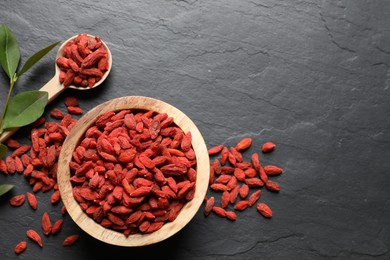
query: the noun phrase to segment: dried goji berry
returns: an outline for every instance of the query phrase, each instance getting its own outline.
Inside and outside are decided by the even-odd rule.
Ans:
[[[263,144],[262,148],[262,152],[266,153],[271,151],[275,149],[276,145],[272,142],[267,142]]]
[[[79,115],[83,113],[83,110],[79,107],[68,106],[67,109],[67,110],[70,114]]]
[[[272,211],[268,205],[264,203],[258,203],[256,207],[257,211],[263,216],[267,218],[271,218],[272,216]]]
[[[220,191],[224,191],[228,190],[228,187],[226,185],[219,183],[214,183],[210,185],[210,188],[213,190]]]
[[[243,170],[239,168],[234,168],[234,175],[237,179],[238,180],[242,182],[245,180],[246,176],[244,170]]]
[[[54,108],[50,113],[50,117],[51,116],[56,119],[63,119],[65,115],[64,112],[63,112],[59,109],[58,108]]]
[[[78,234],[74,234],[74,235],[67,236],[63,241],[63,246],[70,246],[74,244],[79,238],[79,235]]]
[[[41,247],[43,247],[43,245],[42,240],[40,236],[35,230],[31,229],[27,230],[26,233],[27,237],[36,243]]]
[[[55,204],[59,202],[61,198],[59,190],[57,190],[53,192],[51,196],[50,200],[52,204]]]
[[[9,156],[7,156],[5,160],[5,161],[7,168],[7,172],[10,174],[14,174],[16,171],[15,161],[13,157]]]
[[[24,251],[25,251],[27,247],[27,243],[26,241],[22,241],[20,242],[15,246],[14,251],[15,253],[19,255],[20,254]]]
[[[46,212],[44,212],[42,216],[42,224],[41,222],[43,232],[45,235],[49,235],[51,233],[52,229],[52,224],[48,213]]]
[[[225,215],[227,219],[235,221],[236,219],[237,221],[237,214],[233,211],[225,211]]]
[[[241,151],[247,149],[251,146],[252,142],[252,138],[249,137],[241,139],[236,145],[235,148],[237,151]]]
[[[239,211],[243,211],[244,210],[249,206],[249,202],[245,200],[240,200],[242,201],[238,201],[234,206],[234,209]]]
[[[15,171],[19,173],[22,173],[24,171],[24,167],[22,162],[20,158],[20,156],[19,158],[18,156],[14,158],[15,166]]]
[[[36,208],[37,210],[38,203],[36,197],[33,193],[27,192],[27,199],[29,204],[31,208],[35,210]]]
[[[5,142],[7,143],[5,143],[8,148],[11,148],[16,149],[22,146],[21,145],[17,140],[16,140],[12,138],[10,138]]]
[[[222,149],[221,154],[220,163],[221,165],[225,165],[228,159],[229,155],[229,150],[225,145]]]
[[[212,195],[211,197],[207,199],[204,210],[204,213],[207,217],[210,214],[214,206],[215,200],[215,199]]]
[[[212,211],[217,215],[221,217],[226,217],[226,212],[223,208],[215,206],[212,208]]]
[[[229,201],[232,205],[233,204],[235,203],[237,198],[239,194],[240,188],[241,187],[237,185],[235,188],[230,191],[229,196]]]
[[[219,145],[212,147],[208,149],[208,153],[209,155],[213,155],[217,154],[221,152],[224,146],[222,145]]]
[[[245,183],[250,187],[260,187],[264,186],[264,184],[261,179],[254,177],[252,178],[247,178],[245,179]]]
[[[249,186],[247,184],[243,184],[240,188],[239,190],[239,194],[241,198],[241,199],[245,199],[248,196],[249,192]]]
[[[23,194],[19,194],[21,195],[16,195],[9,200],[10,205],[17,207],[23,205],[23,204],[25,201],[25,195]]]
[[[58,233],[62,227],[63,223],[63,219],[57,219],[59,220],[55,221],[53,225],[51,230],[51,234],[53,234],[53,235]]]
[[[8,170],[6,162],[2,159],[0,159],[0,172],[3,172],[4,174],[8,174]]]
[[[282,173],[283,171],[283,169],[274,165],[266,165],[265,167],[264,165],[264,170],[266,174],[271,175],[278,175]]]
[[[269,180],[265,183],[266,188],[271,191],[280,191],[280,185],[276,182]]]
[[[257,202],[261,195],[261,190],[258,190],[254,192],[249,196],[248,201],[249,206],[252,206]]]
[[[66,98],[65,96],[64,103],[66,106],[67,107],[77,107],[79,106],[79,102],[78,102],[77,98],[76,98],[73,96],[67,96]]]
[[[215,182],[218,183],[226,184],[231,180],[232,176],[228,175],[221,175],[215,179]]]
[[[164,222],[162,221],[158,221],[160,222],[152,222],[148,228],[147,227],[146,231],[143,232],[145,233],[151,233],[156,231],[160,229],[164,224]]]
[[[230,198],[230,193],[228,191],[224,191],[222,194],[221,199],[221,206],[222,208],[226,208],[228,205],[230,201],[229,202]]]

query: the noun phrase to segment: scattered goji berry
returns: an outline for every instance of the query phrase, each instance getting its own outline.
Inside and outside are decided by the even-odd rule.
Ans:
[[[83,113],[83,110],[79,107],[68,106],[67,109],[67,110],[69,113],[70,114],[79,115]]]
[[[51,230],[51,234],[53,234],[53,235],[58,233],[62,227],[63,223],[63,219],[57,219],[59,220],[55,221],[53,225]]]
[[[227,219],[235,221],[236,219],[237,221],[237,214],[233,211],[226,211],[225,209],[225,215]]]
[[[70,246],[74,244],[79,238],[79,235],[78,234],[74,234],[74,235],[67,236],[63,241],[63,246]]]
[[[212,196],[206,200],[206,204],[204,209],[204,213],[207,217],[210,214],[214,206],[215,200],[214,196]]]
[[[18,207],[24,204],[25,200],[25,195],[23,194],[18,194],[20,195],[16,195],[12,197],[9,201],[10,205],[13,206]]]
[[[278,175],[282,173],[283,171],[283,169],[274,165],[266,165],[265,167],[264,165],[264,170],[266,174],[271,175]]]
[[[253,192],[248,199],[248,202],[249,206],[253,206],[259,199],[261,195],[261,190],[256,190],[258,191]]]
[[[56,119],[63,119],[64,115],[65,116],[64,112],[63,112],[59,109],[58,108],[54,108],[50,113],[50,116]]]
[[[42,224],[41,222],[43,232],[45,235],[49,235],[51,233],[52,229],[52,224],[48,213],[46,212],[44,212],[42,216]]]
[[[244,210],[249,206],[249,202],[245,200],[240,200],[242,201],[239,201],[235,204],[234,209],[239,211],[243,211]]]
[[[21,147],[21,144],[16,140],[12,138],[10,138],[6,141],[5,145],[9,148],[17,149],[17,148]]]
[[[241,139],[236,145],[235,148],[237,151],[241,151],[247,149],[251,146],[252,142],[252,138],[249,137]]]
[[[31,229],[27,230],[26,233],[27,237],[36,243],[41,247],[43,247],[43,245],[42,240],[40,236],[35,230]]]
[[[75,97],[71,96],[67,96],[66,98],[65,96],[64,103],[66,106],[67,107],[77,107],[79,106],[79,102],[78,101]]]
[[[221,152],[224,146],[222,145],[219,145],[212,147],[208,149],[208,153],[209,155],[213,155],[217,154]]]
[[[268,190],[273,191],[280,191],[280,185],[276,182],[270,180],[266,182],[265,185]]]
[[[9,156],[7,156],[5,160],[5,161],[7,168],[7,172],[10,174],[14,174],[16,171],[15,161],[13,157]]]
[[[59,202],[61,198],[59,190],[55,190],[52,195],[51,194],[50,200],[52,204],[55,204]]]
[[[272,211],[268,205],[264,203],[258,203],[256,207],[256,208],[261,215],[267,218],[271,218],[272,216]]]
[[[2,159],[0,159],[0,172],[3,172],[4,174],[8,174],[8,170],[6,162]]]
[[[215,206],[212,208],[212,211],[217,215],[221,217],[226,217],[226,212],[223,208]]]
[[[219,192],[219,197],[220,207],[216,206],[217,198],[213,196],[205,200],[205,207],[204,211],[206,216],[212,211],[221,217],[225,217],[231,220],[237,220],[237,213],[234,211],[243,211],[257,203],[257,210],[264,216],[268,218],[272,217],[272,211],[265,203],[258,203],[261,196],[262,188],[264,187],[271,192],[280,191],[280,185],[276,182],[269,179],[273,176],[281,174],[283,169],[274,165],[268,165],[263,167],[260,162],[259,152],[252,152],[249,161],[245,160],[243,152],[251,147],[253,140],[249,137],[245,137],[240,140],[232,147],[228,147],[224,145],[216,145],[208,149],[208,153],[210,157],[210,167],[209,190],[214,193]],[[274,150],[275,144],[271,142],[265,142],[261,148],[262,152],[266,153]],[[233,206],[234,212],[228,209]],[[213,156],[219,157],[212,159]]]
[[[275,149],[276,145],[272,142],[267,142],[263,144],[262,148],[262,152],[266,153],[271,151]]]
[[[15,246],[14,251],[17,255],[21,254],[22,252],[26,250],[27,246],[27,242],[26,241],[22,241],[20,242]]]
[[[36,208],[37,210],[38,203],[36,197],[33,193],[29,192],[27,192],[27,199],[29,204],[31,208],[35,210]]]

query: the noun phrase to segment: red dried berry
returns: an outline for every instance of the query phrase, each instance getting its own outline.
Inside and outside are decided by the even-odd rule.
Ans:
[[[26,250],[27,246],[27,242],[26,241],[22,241],[20,242],[15,246],[14,251],[17,255],[21,254],[22,252]]]
[[[272,142],[267,142],[263,144],[262,148],[262,152],[266,153],[271,151],[275,149],[276,145]]]
[[[257,211],[263,216],[267,218],[271,218],[272,216],[272,211],[268,205],[264,203],[258,203],[256,207]]]
[[[10,205],[13,206],[18,207],[22,205],[25,201],[25,195],[23,194],[19,194],[21,195],[17,195],[13,197],[9,200]]]
[[[74,244],[79,238],[79,235],[77,234],[73,234],[75,235],[71,235],[67,237],[63,240],[63,246],[70,246]]]

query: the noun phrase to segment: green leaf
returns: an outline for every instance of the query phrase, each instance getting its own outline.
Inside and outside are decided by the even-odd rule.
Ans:
[[[0,143],[0,159],[4,157],[5,157],[6,154],[8,150],[8,147],[5,145]]]
[[[0,27],[0,61],[3,68],[6,73],[11,80],[16,71],[20,60],[20,52],[18,44],[16,39],[12,32],[5,24]]]
[[[1,196],[10,190],[14,187],[14,185],[8,184],[1,184],[0,187],[0,196]]]
[[[36,63],[41,59],[57,45],[61,42],[59,40],[51,45],[37,52],[28,59],[18,74],[18,78],[20,76],[28,70]]]
[[[8,105],[7,110],[5,114],[3,128],[6,129],[24,126],[29,124],[33,122],[40,117],[43,113],[46,105],[48,101],[48,93],[44,91],[36,91],[26,91],[18,94],[12,97]]]

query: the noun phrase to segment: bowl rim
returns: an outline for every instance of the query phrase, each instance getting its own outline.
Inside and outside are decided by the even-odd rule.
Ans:
[[[144,96],[125,96],[106,101],[96,106],[83,115],[72,128],[64,142],[59,157],[58,162],[57,181],[62,201],[68,213],[75,223],[84,231],[95,238],[103,242],[114,245],[129,247],[144,246],[157,243],[171,237],[185,227],[193,218],[198,211],[204,200],[208,188],[210,169],[210,163],[207,148],[203,138],[199,130],[192,120],[179,109],[161,100]],[[192,137],[192,146],[196,156],[196,165],[197,175],[195,187],[195,194],[192,200],[186,203],[175,220],[164,224],[163,227],[156,231],[148,234],[132,234],[127,237],[122,233],[114,230],[105,228],[96,222],[81,209],[78,203],[73,197],[72,188],[70,181],[70,172],[69,163],[72,158],[72,154],[87,128],[93,124],[99,116],[109,111],[119,111],[124,109],[145,110],[152,110],[158,113],[166,113],[175,120],[173,122],[185,132],[191,131]]]

